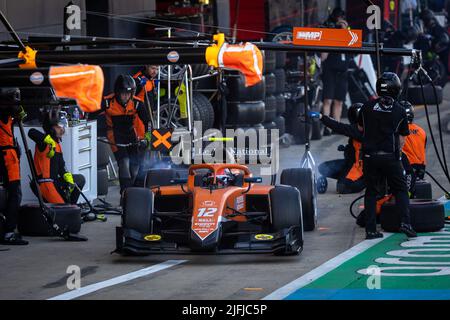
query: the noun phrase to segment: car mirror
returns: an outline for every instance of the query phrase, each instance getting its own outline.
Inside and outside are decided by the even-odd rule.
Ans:
[[[181,184],[185,184],[189,181],[188,180],[187,178],[175,178],[177,179],[172,179],[171,178],[170,183],[174,185]]]
[[[262,178],[260,177],[248,177],[243,180],[247,183],[262,183]]]

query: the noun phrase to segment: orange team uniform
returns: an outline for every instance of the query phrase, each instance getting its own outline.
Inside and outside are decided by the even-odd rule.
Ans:
[[[406,155],[411,165],[413,166],[417,165],[424,166],[426,165],[426,148],[427,138],[426,133],[419,125],[412,123],[409,126],[410,135],[406,137],[405,144],[402,150]]]
[[[107,130],[107,137],[112,146],[111,146],[113,153],[119,150],[114,144],[127,144],[136,142],[144,138],[144,136],[147,130],[146,125],[145,116],[141,116],[140,111],[144,109],[143,104],[141,99],[135,96],[127,103],[126,107],[124,107],[115,99],[115,95],[112,94],[104,98],[107,100],[107,104],[105,113]]]

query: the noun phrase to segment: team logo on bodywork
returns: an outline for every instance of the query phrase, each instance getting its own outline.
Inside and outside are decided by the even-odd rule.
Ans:
[[[155,234],[152,234],[144,236],[144,240],[149,241],[160,241],[162,237],[159,235]]]
[[[205,200],[207,201],[203,201],[201,205],[201,206],[206,207],[217,207],[216,202],[211,200]]]
[[[264,241],[272,240],[274,237],[274,236],[267,234],[258,234],[253,237],[257,240]]]

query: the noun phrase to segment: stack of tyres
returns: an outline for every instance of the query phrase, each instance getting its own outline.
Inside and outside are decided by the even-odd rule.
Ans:
[[[40,236],[42,237],[55,235],[51,226],[47,222],[43,215],[41,208],[38,204],[26,204],[21,206],[19,210],[18,229],[21,234],[27,236]],[[79,206],[67,204],[46,204],[47,209],[53,220],[60,228],[64,230],[67,229],[70,233],[75,234],[79,233],[81,226],[81,210]]]
[[[245,85],[245,79],[243,73],[237,72],[231,72],[226,75],[227,93],[227,124],[233,127],[244,126],[250,126],[259,124],[263,122],[265,117],[265,103],[264,105],[265,89],[266,85],[264,80],[256,85],[247,87]]]
[[[265,100],[266,104],[265,121],[263,125],[265,129],[269,130],[273,129],[277,129],[279,138],[283,138],[286,133],[286,121],[285,117],[286,107],[286,73],[284,68],[286,64],[286,52],[274,51],[265,51],[265,69],[264,67],[266,86],[266,95]],[[269,142],[273,139],[270,131],[268,133],[268,140]],[[279,141],[284,141],[283,139]]]
[[[304,103],[302,101],[288,100],[286,106],[287,104],[286,120],[287,118],[286,128],[287,132],[293,136],[293,140],[294,144],[305,144],[307,135],[311,135],[311,124],[305,122],[305,112],[306,112]]]
[[[304,97],[303,76],[302,57],[296,53],[288,53],[286,60],[286,64],[284,68],[285,78],[286,79],[284,97],[285,95],[285,109],[283,114],[282,114],[285,119],[285,129],[288,136],[292,137],[292,142],[295,144],[305,144],[307,136],[311,137],[312,127],[310,123],[307,124],[305,120],[305,112]],[[311,90],[308,97],[310,102],[315,100],[316,94]]]
[[[258,129],[264,128],[260,125],[264,122],[266,113],[266,105],[264,100],[266,93],[266,79],[252,86],[245,86],[245,78],[243,74],[237,71],[229,71],[226,75],[227,94],[226,98],[227,102],[227,128],[235,131],[235,137],[243,136],[247,135],[248,137],[243,140],[247,141],[245,146],[239,145],[235,140],[235,146],[233,150],[224,151],[224,158],[228,159],[231,155],[235,155],[245,153],[251,149],[249,136],[252,136],[254,131],[258,137]],[[252,148],[257,149],[257,145]]]

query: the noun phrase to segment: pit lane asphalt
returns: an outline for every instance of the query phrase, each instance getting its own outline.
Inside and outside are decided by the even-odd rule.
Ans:
[[[319,214],[319,227],[316,231],[305,233],[304,251],[298,256],[288,257],[256,254],[242,255],[203,256],[199,255],[153,255],[145,257],[124,257],[109,254],[115,248],[115,227],[120,221],[119,216],[108,216],[107,223],[97,222],[86,223],[82,227],[82,234],[87,235],[90,241],[79,243],[65,242],[55,238],[28,238],[30,245],[23,247],[0,246],[0,299],[48,299],[69,291],[66,286],[68,275],[66,271],[68,266],[77,264],[81,269],[81,287],[103,281],[170,260],[188,260],[179,265],[133,280],[103,289],[81,297],[78,299],[260,299],[282,286],[297,278],[362,241],[364,237],[364,231],[355,225],[354,220],[349,213],[348,206],[357,195],[337,195],[335,191],[335,182],[329,180],[328,193],[319,196],[318,202]],[[317,163],[328,160],[342,157],[342,153],[336,151],[337,146],[346,142],[346,138],[341,136],[331,136],[312,142],[311,149]],[[305,146],[292,146],[287,149],[282,149],[280,158],[281,168],[297,167]],[[428,164],[427,169],[444,183],[440,169],[429,137],[427,150]],[[425,128],[428,133],[423,109],[416,108],[417,123]],[[446,99],[441,107],[443,117],[449,113],[450,99]],[[111,188],[108,200],[117,201],[117,188]],[[443,193],[433,183],[433,195],[439,198]],[[436,115],[432,112],[433,129],[437,132]],[[449,134],[443,136],[448,150]],[[447,86],[446,94],[450,92]]]

